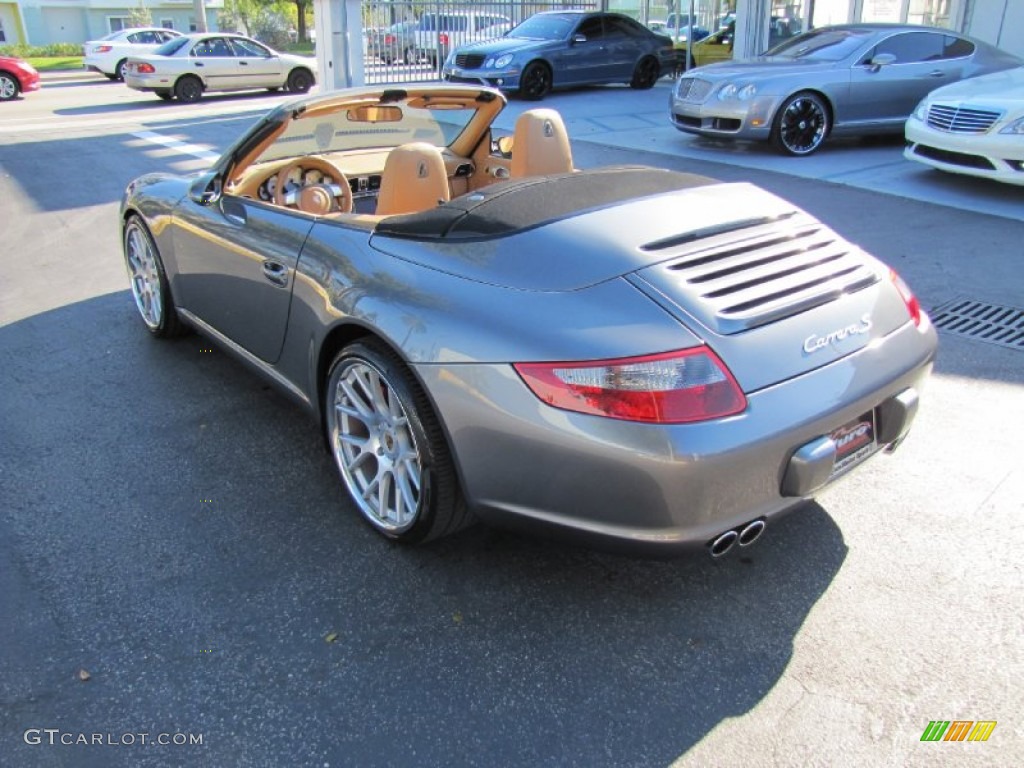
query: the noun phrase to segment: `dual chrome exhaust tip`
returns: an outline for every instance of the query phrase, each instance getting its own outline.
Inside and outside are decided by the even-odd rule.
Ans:
[[[712,558],[717,559],[728,553],[734,546],[745,547],[752,545],[762,534],[766,527],[766,522],[762,517],[744,525],[724,532],[713,539],[708,544],[709,551]]]

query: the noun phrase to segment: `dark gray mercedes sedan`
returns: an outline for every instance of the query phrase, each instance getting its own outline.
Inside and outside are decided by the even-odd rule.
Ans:
[[[876,454],[896,448],[910,429],[936,349],[936,332],[911,291],[891,269],[792,204],[754,186],[645,167],[615,167],[575,171],[563,121],[553,109],[528,110],[518,118],[513,137],[497,137],[490,127],[506,102],[494,89],[426,84],[407,88],[348,90],[291,102],[273,111],[244,134],[209,171],[192,176],[146,175],[129,184],[119,214],[131,291],[145,328],[157,338],[197,329],[289,395],[318,423],[353,508],[381,535],[404,542],[423,542],[455,531],[478,519],[638,550],[669,551],[704,546],[714,557],[755,542],[775,518]]]
[[[923,97],[933,89],[963,79],[1023,65],[1024,61],[995,47],[948,30],[915,25],[853,24],[818,28],[781,43],[757,58],[701,66],[680,77],[669,97],[670,120],[679,131],[722,139],[771,140],[785,154],[801,156],[815,152],[829,135],[901,134],[906,120]]]

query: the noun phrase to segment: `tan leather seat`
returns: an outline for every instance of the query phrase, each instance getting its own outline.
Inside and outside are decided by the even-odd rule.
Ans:
[[[563,122],[558,112],[552,109],[532,109],[520,115],[515,124],[510,171],[513,178],[561,173],[573,172],[572,156],[567,133]]]
[[[450,199],[449,185],[444,161],[440,150],[435,146],[421,142],[401,145],[390,152],[385,163],[377,200],[376,215],[382,216],[411,213],[426,210]]]

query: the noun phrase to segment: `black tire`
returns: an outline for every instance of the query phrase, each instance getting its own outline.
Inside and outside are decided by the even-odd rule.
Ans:
[[[113,82],[118,82],[120,79],[116,72],[112,74],[108,74],[104,73],[104,76],[109,80]]]
[[[124,255],[133,297],[146,328],[154,337],[167,338],[182,335],[187,330],[178,317],[162,260],[155,242],[140,217],[132,214],[125,223],[122,241]],[[144,272],[149,276],[148,281],[140,274]]]
[[[520,79],[519,95],[526,100],[540,100],[551,91],[552,83],[552,74],[548,66],[542,62],[536,61],[530,63],[524,70]]]
[[[342,349],[330,366],[325,395],[327,441],[346,489],[363,517],[381,536],[407,544],[421,543],[457,532],[474,521],[464,501],[444,434],[425,394],[403,361],[385,344],[373,339],[355,342]],[[394,511],[393,520],[388,520],[388,513]]]
[[[652,57],[645,57],[638,62],[636,66],[631,80],[629,84],[631,88],[636,89],[644,90],[652,88],[656,83],[660,75],[660,66],[657,60]]]
[[[13,76],[5,72],[0,72],[0,101],[14,100],[20,92],[20,86],[18,80]]]
[[[203,92],[203,87],[200,79],[191,75],[182,76],[175,84],[174,89],[174,96],[180,101],[190,103],[197,102],[202,98]]]
[[[801,92],[792,96],[785,101],[777,112],[773,122],[772,139],[776,146],[785,154],[793,156],[807,156],[816,151],[826,139],[831,129],[831,114],[828,106],[819,95],[809,92]]]
[[[156,96],[165,101],[169,101],[172,100],[174,95],[172,91],[164,89],[160,89],[155,91]]]
[[[115,68],[115,79],[119,81],[124,81],[127,74],[127,59],[121,59],[117,64]]]
[[[297,69],[292,71],[289,75],[287,83],[289,91],[297,93],[304,93],[308,92],[314,83],[314,78],[310,71],[305,69]]]

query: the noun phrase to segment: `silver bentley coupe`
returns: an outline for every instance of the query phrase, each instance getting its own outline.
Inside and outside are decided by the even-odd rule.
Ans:
[[[944,29],[898,24],[852,24],[819,28],[786,40],[756,58],[707,65],[687,72],[676,83],[669,98],[670,120],[679,131],[720,139],[771,140],[785,155],[804,156],[815,152],[830,135],[859,136],[900,132],[913,109],[933,89],[968,78],[1022,65],[1024,61],[993,46]]]
[[[157,338],[193,329],[210,338],[296,400],[318,422],[353,506],[377,532],[400,542],[425,542],[461,529],[476,519],[640,551],[669,552],[704,546],[716,557],[756,541],[771,521],[869,458],[898,445],[910,429],[936,349],[936,332],[914,296],[896,273],[807,213],[756,186],[639,166],[574,170],[565,124],[553,109],[532,109],[519,116],[512,136],[499,136],[490,126],[506,103],[501,93],[481,87],[424,84],[400,89],[356,89],[292,101],[269,113],[236,142],[210,170],[187,178],[155,173],[130,182],[119,212],[132,295],[146,328]]]

